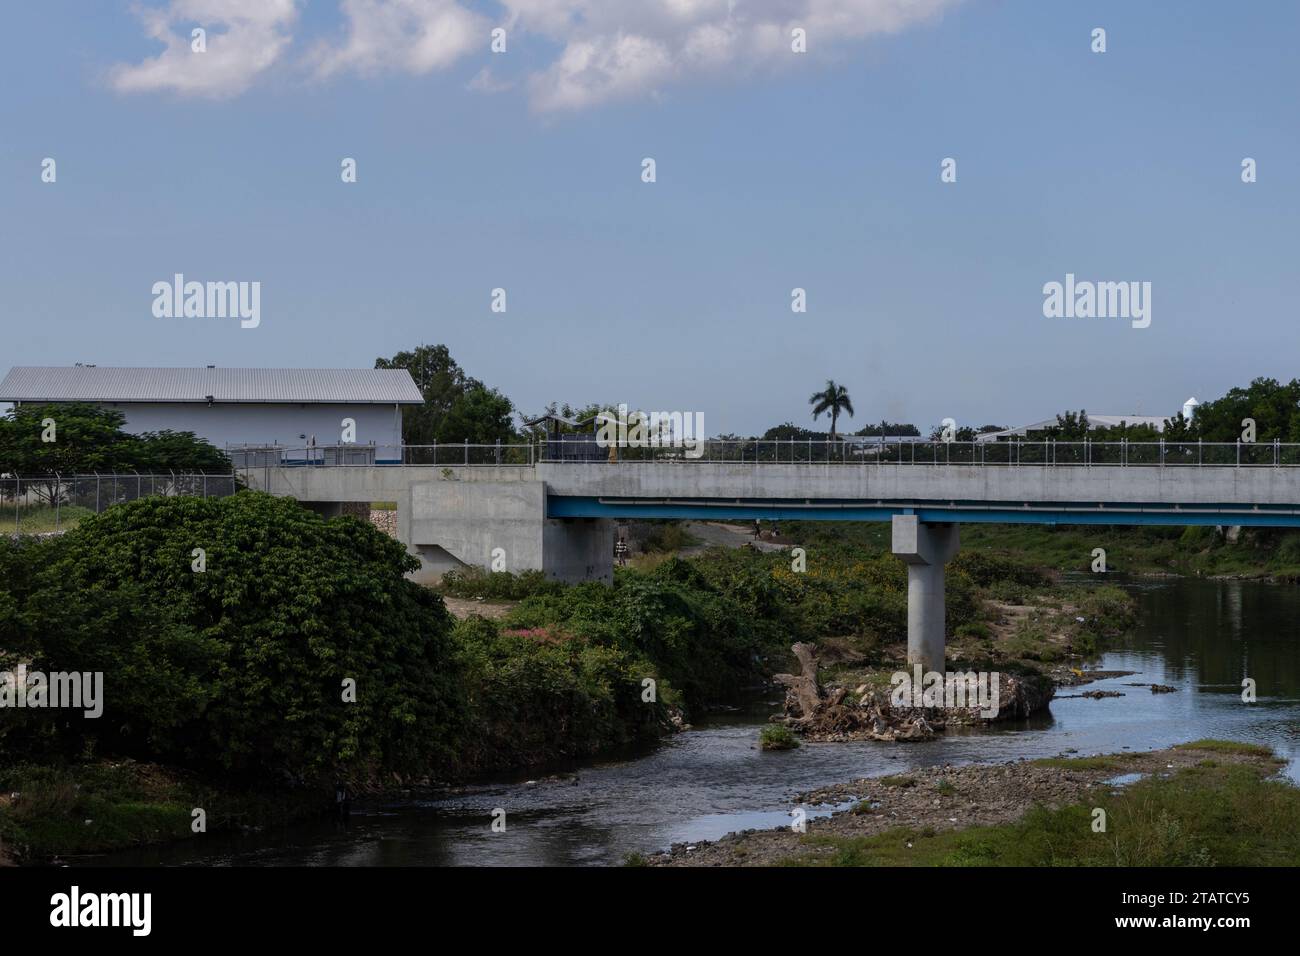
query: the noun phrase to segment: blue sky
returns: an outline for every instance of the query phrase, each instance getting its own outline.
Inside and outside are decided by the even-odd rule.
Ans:
[[[1058,2],[1051,0],[735,0],[510,0],[505,4],[444,0],[155,0],[139,4],[48,0],[10,5],[0,47],[1,365],[50,364],[360,367],[421,342],[446,343],[463,366],[531,412],[552,400],[704,412],[708,431],[751,433],[783,421],[810,422],[807,397],[830,376],[850,387],[860,424],[889,420],[1017,424],[1081,406],[1098,413],[1174,414],[1190,394],[1207,400],[1258,375],[1294,378],[1300,334],[1294,285],[1300,200],[1298,3]],[[155,319],[151,286],[179,272],[198,281],[261,281],[263,319],[255,330],[228,319]],[[1043,317],[1043,285],[1069,273],[1082,279],[1152,282],[1152,323]],[[202,72],[187,49],[193,24],[211,30]],[[788,25],[806,21],[809,53],[788,53]],[[165,44],[150,37],[150,15],[182,45],[154,64]],[[491,54],[489,31],[507,23],[507,53]],[[358,183],[341,183],[341,158],[357,159]],[[807,289],[808,313],[791,313],[791,288]],[[957,183],[939,182],[942,158],[957,159]],[[492,288],[507,289],[507,313],[489,311]],[[1241,183],[1242,158],[1258,161],[1258,183]],[[642,157],[657,160],[657,183],[640,181]],[[1107,30],[1107,52],[1090,52],[1092,28]],[[41,182],[42,158],[57,160],[57,183]]]

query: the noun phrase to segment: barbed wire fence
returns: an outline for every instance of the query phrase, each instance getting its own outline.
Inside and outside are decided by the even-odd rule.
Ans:
[[[113,474],[22,476],[8,475],[0,476],[0,533],[16,535],[58,534],[73,526],[87,515],[99,513],[111,506],[153,496],[223,497],[234,493],[241,486],[235,474],[196,474],[188,473],[142,474],[132,472],[128,474]]]

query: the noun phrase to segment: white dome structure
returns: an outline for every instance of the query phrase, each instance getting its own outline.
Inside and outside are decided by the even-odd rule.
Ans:
[[[1189,421],[1192,419],[1195,408],[1200,404],[1195,397],[1191,397],[1184,402],[1182,411],[1183,417]]]

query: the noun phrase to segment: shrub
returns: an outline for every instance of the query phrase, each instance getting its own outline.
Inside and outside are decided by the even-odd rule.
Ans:
[[[770,724],[763,727],[760,733],[760,750],[788,750],[797,748],[801,744],[790,729],[783,725],[777,724]]]
[[[502,600],[519,600],[534,595],[557,594],[563,591],[566,585],[562,582],[545,578],[543,571],[531,570],[516,573],[506,572],[490,572],[475,566],[449,571],[442,576],[439,589],[446,595],[465,598],[480,598]]]
[[[104,672],[104,716],[94,721],[64,710],[24,711],[23,725],[5,743],[32,748],[54,741],[66,753],[96,741],[115,752],[246,774],[305,782],[383,770],[416,773],[450,761],[460,706],[449,637],[451,621],[438,596],[403,578],[416,564],[400,544],[363,522],[342,518],[324,520],[290,499],[246,492],[225,498],[151,497],[110,508],[33,553],[2,546],[0,565],[32,560],[0,607],[0,628],[18,605],[31,670]],[[343,702],[343,679],[356,680],[356,703]],[[191,570],[195,547],[206,551],[206,571]]]

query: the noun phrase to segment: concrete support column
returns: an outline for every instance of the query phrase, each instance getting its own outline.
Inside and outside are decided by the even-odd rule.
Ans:
[[[921,664],[924,671],[943,671],[945,667],[945,615],[944,566],[957,552],[959,545],[958,525],[954,524],[924,524],[914,515],[895,515],[892,520],[892,551],[908,564],[908,632],[907,665]]]

